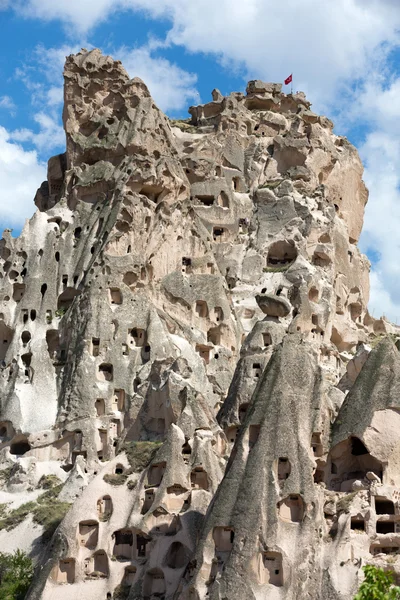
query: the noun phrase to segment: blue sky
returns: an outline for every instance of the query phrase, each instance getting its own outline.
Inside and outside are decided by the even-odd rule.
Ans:
[[[245,88],[247,80],[257,78],[269,81],[281,81],[293,71],[295,89],[305,91],[316,112],[324,113],[334,120],[337,133],[346,135],[358,148],[366,168],[365,178],[370,194],[360,246],[372,261],[370,310],[376,317],[382,314],[400,322],[400,6],[398,0],[222,0],[94,0],[0,0],[0,227],[12,227],[15,235],[34,211],[33,199],[36,189],[45,177],[47,158],[64,150],[64,136],[61,126],[62,96],[62,69],[65,56],[80,49],[96,47],[122,61],[129,74],[144,79],[157,103],[169,116],[186,118],[189,105],[208,101],[215,86],[224,94]]]

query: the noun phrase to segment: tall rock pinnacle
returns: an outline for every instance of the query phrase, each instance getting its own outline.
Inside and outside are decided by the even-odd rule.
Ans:
[[[394,326],[368,315],[369,263],[357,248],[367,196],[358,152],[345,138],[334,134],[332,121],[314,113],[303,93],[285,95],[278,84],[250,80],[245,94],[213,91],[211,103],[189,108],[191,120],[171,121],[157,108],[144,82],[130,78],[120,63],[96,50],[83,51],[66,59],[63,116],[67,153],[50,158],[47,178],[35,195],[37,210],[16,240],[6,230],[0,243],[1,276],[0,353],[0,462],[2,515],[0,533],[1,548],[21,547],[34,555],[37,569],[26,600],[155,600],[352,600],[360,582],[364,562],[392,567],[400,576],[400,472],[399,359]],[[22,518],[14,510],[23,503]]]

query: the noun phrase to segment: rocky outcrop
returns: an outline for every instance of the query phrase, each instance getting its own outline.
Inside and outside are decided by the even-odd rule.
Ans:
[[[250,81],[245,94],[212,92],[212,102],[189,109],[191,121],[171,121],[158,109],[141,79],[130,79],[120,63],[96,51],[83,51],[66,59],[64,119],[67,153],[49,159],[48,177],[35,196],[36,212],[16,240],[6,230],[0,243],[1,279],[0,461],[4,474],[0,502],[30,502],[24,510],[38,532],[27,540],[17,527],[18,544],[35,554],[38,568],[27,600],[79,598],[209,600],[273,598],[304,600],[351,599],[358,587],[363,562],[389,563],[399,572],[399,438],[396,327],[368,315],[369,263],[357,248],[367,196],[358,154],[345,138],[335,135],[330,119],[313,113],[304,93],[284,94],[279,84]],[[13,506],[6,506],[7,524],[12,527]],[[46,501],[47,519],[37,516]],[[0,539],[8,534],[0,522]]]

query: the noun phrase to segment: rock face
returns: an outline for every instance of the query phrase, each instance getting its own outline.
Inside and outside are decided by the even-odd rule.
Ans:
[[[82,51],[66,59],[64,120],[67,153],[49,159],[48,178],[35,195],[37,211],[16,240],[6,230],[1,241],[0,387],[1,391],[0,455],[2,480],[0,498],[7,521],[0,520],[0,539],[6,551],[11,535],[37,559],[37,570],[27,600],[71,599],[257,600],[263,598],[294,600],[351,600],[358,586],[364,561],[387,565],[399,574],[400,528],[400,359],[393,325],[368,315],[369,263],[357,248],[367,196],[358,154],[345,138],[333,134],[330,120],[314,113],[303,93],[284,95],[279,84],[250,81],[245,94],[212,92],[213,102],[190,108],[191,121],[170,121],[154,103],[143,81],[129,78],[120,63],[95,51]],[[15,507],[27,501],[24,528],[15,517]]]

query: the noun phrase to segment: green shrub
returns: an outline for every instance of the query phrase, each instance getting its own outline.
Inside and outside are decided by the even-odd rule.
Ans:
[[[367,565],[363,567],[365,578],[354,600],[400,600],[400,587],[394,586],[394,578],[392,572],[386,572],[382,569],[371,565]]]
[[[8,481],[11,475],[12,469],[13,471],[13,466],[8,467],[8,468],[0,470],[0,483],[4,481]]]
[[[129,596],[130,588],[130,586],[119,584],[115,589],[113,593],[113,600],[127,600]]]
[[[33,520],[34,522],[43,526],[42,539],[44,543],[50,540],[53,534],[63,519],[70,508],[70,503],[55,501],[48,504],[39,505],[33,512]]]
[[[33,565],[32,560],[23,552],[18,550],[12,554],[4,553],[0,553],[0,596],[1,600],[24,600],[32,580],[33,576]]]
[[[48,475],[43,475],[39,481],[38,483],[38,487],[42,488],[47,490],[56,486],[60,486],[61,482],[61,480],[55,475],[50,475],[52,474]]]
[[[150,462],[154,456],[155,453],[161,445],[161,442],[140,441],[138,442],[127,442],[121,447],[121,451],[125,452],[132,469],[132,472],[141,472]]]
[[[0,530],[6,529],[8,531],[13,529],[23,522],[28,515],[33,511],[36,506],[36,502],[29,502],[24,504],[23,504],[17,508],[10,511],[7,515],[0,519]]]
[[[126,481],[130,473],[127,471],[123,472],[125,473],[119,474],[106,474],[103,476],[103,480],[111,485],[116,486],[123,485]]]
[[[103,476],[103,480],[113,486],[119,486],[124,484],[132,473],[141,472],[150,463],[156,452],[162,443],[160,442],[154,442],[145,441],[141,442],[126,442],[121,446],[120,451],[126,453],[131,468],[126,469],[122,474],[106,474]],[[136,483],[131,480],[128,484],[130,491],[136,487]]]
[[[54,486],[38,497],[36,502],[32,501],[24,504],[17,508],[11,510],[7,515],[5,505],[0,513],[0,529],[12,530],[25,520],[30,513],[35,523],[42,525],[43,529],[42,536],[42,541],[47,543],[71,506],[69,503],[57,501],[57,498],[62,488],[62,484]],[[53,485],[56,480],[52,479]]]
[[[284,265],[272,266],[268,266],[263,268],[263,271],[267,273],[275,273],[284,272],[288,270],[289,268],[293,263],[291,263]]]
[[[348,494],[339,499],[336,505],[337,514],[338,513],[345,512],[349,512],[351,504],[357,494],[357,492],[352,492]]]

